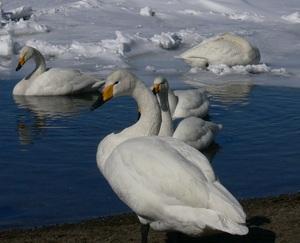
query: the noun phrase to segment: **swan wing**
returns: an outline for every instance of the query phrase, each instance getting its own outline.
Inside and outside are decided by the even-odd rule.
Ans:
[[[26,92],[27,95],[63,95],[90,92],[100,87],[102,82],[98,79],[90,75],[84,74],[76,70],[66,69],[52,68],[35,78]]]
[[[198,151],[180,141],[171,138],[149,137],[140,137],[138,138],[130,139],[118,145],[107,159],[101,170],[113,189],[120,198],[122,200],[141,217],[148,219],[152,222],[156,221],[166,225],[165,227],[172,227],[173,222],[183,225],[187,224],[192,225],[196,224],[207,225],[201,218],[200,210],[194,222],[192,218],[184,218],[184,212],[179,212],[171,217],[168,210],[173,206],[185,207],[185,213],[192,213],[193,209],[209,209],[216,212],[237,225],[244,221],[239,211],[243,211],[240,205],[236,204],[236,200],[231,200],[232,195],[229,197],[215,185],[216,181],[213,171],[206,158]],[[212,225],[208,226],[218,229]],[[187,230],[182,232],[190,233]],[[175,216],[177,221],[173,221]],[[236,230],[230,233],[236,233]]]
[[[178,103],[174,112],[173,117],[173,118],[177,118],[191,116],[203,117],[206,116],[208,112],[208,108],[209,104],[206,94],[202,91],[196,89],[194,90],[178,90],[174,91],[175,94],[178,98]]]

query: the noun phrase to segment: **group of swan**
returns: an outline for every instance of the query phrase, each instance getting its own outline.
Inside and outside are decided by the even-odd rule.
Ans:
[[[238,235],[248,234],[248,229],[245,225],[246,216],[240,204],[234,197],[218,180],[207,158],[198,150],[206,147],[212,142],[214,133],[221,129],[220,125],[200,119],[208,114],[208,101],[205,94],[199,90],[172,91],[169,87],[167,80],[162,77],[156,78],[151,92],[141,80],[127,70],[118,70],[109,75],[105,82],[75,70],[55,68],[47,69],[44,58],[40,52],[34,48],[25,46],[21,51],[17,71],[32,57],[36,64],[35,70],[16,85],[13,91],[14,95],[36,96],[65,95],[94,91],[104,86],[91,109],[95,109],[114,97],[128,95],[132,96],[137,102],[140,115],[139,120],[133,125],[117,133],[108,134],[100,143],[97,151],[97,163],[100,170],[120,199],[125,203],[137,214],[142,226],[142,242],[147,243],[149,227],[156,230],[177,231],[190,235],[201,235],[220,231]],[[186,118],[180,122],[174,131],[173,124],[174,118]]]
[[[133,125],[116,134],[114,133],[107,135],[99,144],[97,154],[97,161],[98,167],[116,194],[125,203],[137,214],[142,226],[142,242],[147,242],[149,226],[155,230],[178,231],[190,235],[200,235],[217,231],[227,232],[231,234],[243,235],[248,233],[248,229],[245,225],[245,214],[240,204],[234,197],[218,180],[209,162],[202,153],[185,143],[172,137],[157,136],[161,128],[161,110],[156,98],[141,80],[127,70],[118,70],[109,75],[99,97],[91,109],[95,109],[114,97],[128,95],[132,96],[137,103],[141,115],[138,121]]]

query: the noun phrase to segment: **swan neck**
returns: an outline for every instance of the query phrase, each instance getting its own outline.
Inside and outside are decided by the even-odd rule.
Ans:
[[[173,123],[171,114],[169,106],[168,95],[168,93],[166,92],[161,92],[163,93],[159,93],[157,96],[161,110],[161,125],[160,130],[158,135],[161,136],[172,136],[174,132]]]
[[[36,65],[36,68],[34,70],[26,79],[30,79],[32,80],[46,71],[46,65],[45,60],[43,56],[38,50],[34,50],[33,54],[33,58]]]

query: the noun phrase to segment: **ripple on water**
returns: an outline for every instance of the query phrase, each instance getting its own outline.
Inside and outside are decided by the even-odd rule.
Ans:
[[[90,112],[89,108],[95,98],[94,96],[74,97],[11,97],[10,92],[13,86],[12,81],[1,81],[3,85],[0,91],[0,179],[0,227],[31,226],[79,220],[85,218],[114,214],[127,211],[127,207],[119,201],[97,169],[95,158],[98,143],[108,133],[118,131],[135,122],[137,116],[136,105],[131,98],[118,98],[94,112]],[[252,197],[299,191],[300,187],[299,173],[300,141],[300,89],[273,87],[263,87],[237,83],[207,89],[211,95],[210,119],[224,125],[224,129],[219,133],[211,156],[214,169],[221,180],[238,197]]]

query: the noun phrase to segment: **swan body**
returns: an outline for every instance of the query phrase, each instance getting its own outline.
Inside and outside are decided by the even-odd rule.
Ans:
[[[239,65],[258,64],[260,60],[260,53],[257,47],[255,47],[248,42],[247,40],[240,36],[229,33],[224,33],[224,34],[210,38],[204,41],[192,48],[181,54],[180,57],[193,66],[204,68],[211,64],[225,64],[229,66]]]
[[[171,114],[173,119],[189,117],[188,116],[204,117],[208,114],[209,102],[205,92],[199,89],[182,90],[178,90],[172,91],[174,90],[169,89],[168,94],[169,105]]]
[[[174,130],[173,125],[173,121],[171,117],[168,100],[168,95],[169,85],[167,79],[163,77],[159,76],[154,80],[153,91],[157,96],[161,110],[161,116],[162,120],[160,130],[158,136],[168,136],[173,137],[182,141],[199,150],[206,148],[213,142],[215,134],[222,129],[222,125],[207,121],[197,117],[188,117],[182,120]]]
[[[18,65],[16,69],[18,71],[25,63],[29,59],[33,58],[36,64],[36,68],[32,73],[22,80],[14,87],[13,91],[13,95],[43,96],[60,95],[68,95],[82,93],[92,92],[97,90],[103,83],[103,81],[100,81],[94,77],[89,75],[84,74],[77,70],[57,68],[53,68],[47,69],[46,67],[45,60],[41,53],[36,49],[32,47],[24,46],[21,51]]]
[[[156,230],[174,230],[193,235],[199,235],[212,231],[221,231],[240,235],[247,234],[248,229],[245,225],[245,215],[242,208],[238,202],[221,184],[216,177],[210,164],[203,154],[181,141],[170,137],[161,137],[155,136],[159,132],[161,120],[161,112],[156,98],[138,78],[126,70],[119,70],[114,72],[109,76],[99,97],[92,108],[96,108],[115,96],[130,95],[136,100],[141,114],[140,119],[133,125],[116,134],[112,133],[105,137],[98,146],[97,155],[97,163],[98,167],[116,194],[125,203],[137,214],[140,221],[144,226],[151,227]],[[142,234],[142,242],[147,242],[147,229],[146,234]]]

